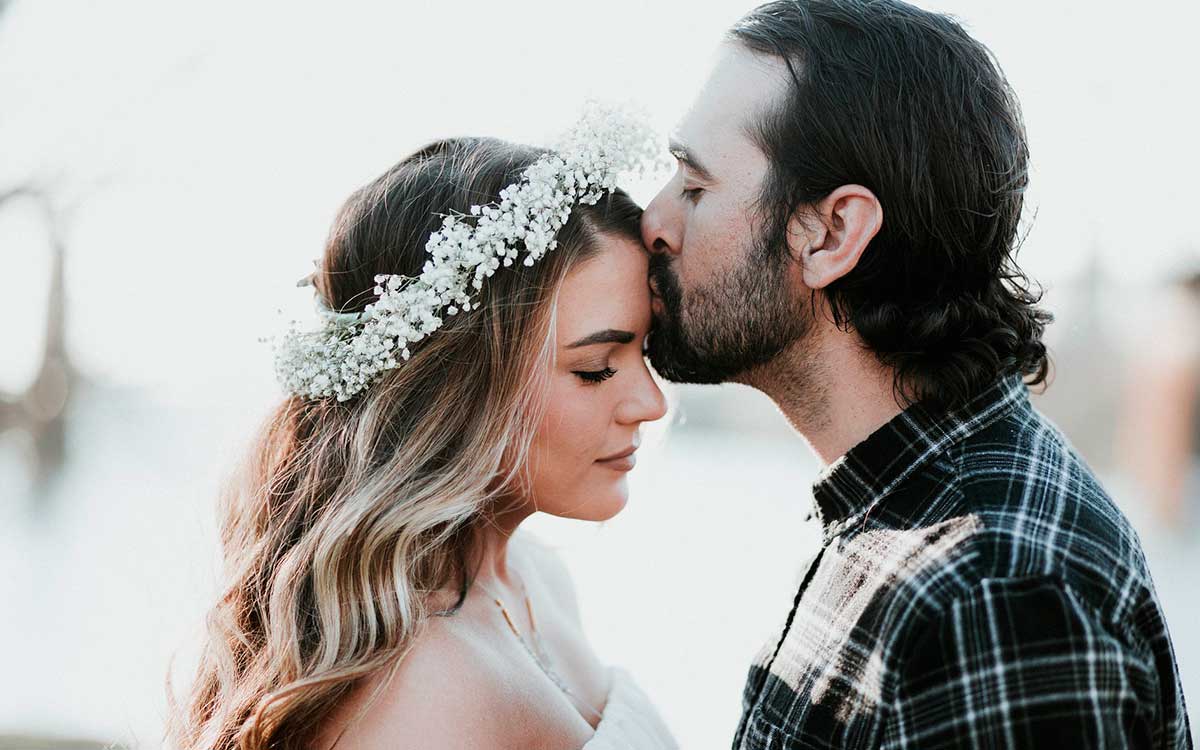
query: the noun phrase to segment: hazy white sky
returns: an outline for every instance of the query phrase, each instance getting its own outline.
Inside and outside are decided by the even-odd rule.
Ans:
[[[646,104],[667,130],[694,94],[719,35],[754,2],[576,2],[338,3],[15,0],[0,21],[0,187],[32,179],[44,183],[60,205],[69,248],[70,342],[84,368],[105,378],[153,386],[180,397],[225,388],[274,393],[268,352],[256,339],[272,330],[274,310],[308,301],[293,285],[318,254],[333,213],[349,192],[428,139],[471,132],[542,143],[571,121],[584,98],[633,99]],[[1035,172],[1029,200],[1037,216],[1022,256],[1027,269],[1052,285],[1077,273],[1093,251],[1119,280],[1148,280],[1173,266],[1184,249],[1200,244],[1194,222],[1200,154],[1195,138],[1200,73],[1195,40],[1200,4],[1157,0],[1138,3],[963,0],[920,4],[956,15],[997,54],[1024,106]],[[37,310],[44,291],[46,241],[40,218],[17,204],[0,214],[0,259],[3,263],[0,387],[20,382],[38,344],[29,309]]]

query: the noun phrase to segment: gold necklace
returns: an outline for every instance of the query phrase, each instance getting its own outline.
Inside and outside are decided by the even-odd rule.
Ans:
[[[531,625],[531,633],[539,656],[522,635],[500,597],[496,596],[490,589],[477,582],[480,587],[492,597],[493,601],[499,609],[508,626],[525,650],[546,676],[570,699],[573,704],[584,708],[598,719],[602,717],[602,713],[574,692],[549,664],[550,660],[538,630],[530,599],[522,584],[524,601]]]

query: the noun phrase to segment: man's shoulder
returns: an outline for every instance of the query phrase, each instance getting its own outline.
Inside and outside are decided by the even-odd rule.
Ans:
[[[981,580],[1052,576],[1061,580],[1101,610],[1114,612],[1126,604],[1119,597],[1149,587],[1149,573],[1137,532],[1060,430],[1036,410],[1026,405],[958,443],[947,455],[954,493],[953,515],[971,519],[970,530],[956,545],[954,558],[958,561],[961,580],[955,589],[977,586]]]
[[[1063,433],[1053,423],[1030,406],[1014,412],[961,442],[954,451],[955,480],[965,508],[979,517],[992,543],[1057,551],[1093,552],[1094,545],[1124,549],[1138,544],[1131,524]],[[1075,542],[1083,543],[1088,549],[1072,549]]]
[[[1107,500],[1107,495],[1089,466],[1077,452],[1065,434],[1048,418],[1025,400],[1008,411],[1001,417],[962,438],[948,449],[947,456],[964,487],[981,494],[1008,499],[1015,495],[1065,493]]]
[[[1027,403],[955,443],[939,458],[933,475],[940,490],[928,513],[907,532],[940,543],[920,550],[920,565],[899,578],[882,621],[898,623],[889,633],[896,672],[907,680],[905,692],[922,695],[920,710],[944,705],[956,695],[954,685],[985,682],[991,674],[1002,674],[1017,688],[1007,705],[1029,721],[1046,719],[1037,707],[1075,703],[1101,714],[1116,716],[1131,704],[1164,711],[1168,727],[1183,714],[1177,672],[1164,618],[1137,532],[1063,433]],[[1079,691],[1080,675],[1093,681],[1091,690]],[[961,680],[946,679],[946,673],[962,667]]]

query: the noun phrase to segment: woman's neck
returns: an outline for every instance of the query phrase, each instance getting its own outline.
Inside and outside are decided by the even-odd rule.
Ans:
[[[478,529],[475,563],[473,570],[474,579],[482,582],[486,585],[508,587],[516,585],[509,566],[509,544],[521,523],[533,513],[523,507],[489,517]]]

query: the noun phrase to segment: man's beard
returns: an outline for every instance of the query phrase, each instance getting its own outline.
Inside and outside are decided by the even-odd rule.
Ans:
[[[665,310],[655,315],[646,353],[654,369],[667,380],[679,383],[715,384],[733,380],[754,367],[771,361],[794,342],[804,337],[811,327],[811,316],[804,301],[797,299],[786,278],[788,258],[785,252],[773,252],[769,242],[755,242],[743,263],[706,286],[688,290],[685,300],[667,253],[651,254],[649,273]]]

